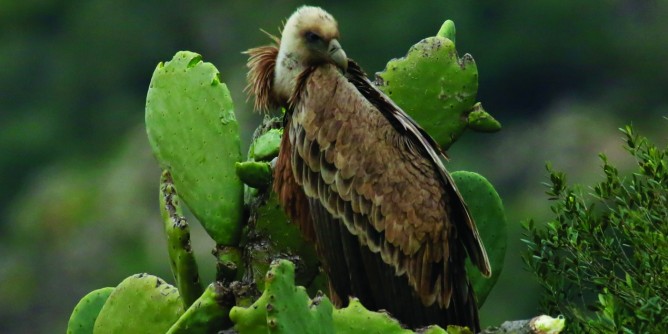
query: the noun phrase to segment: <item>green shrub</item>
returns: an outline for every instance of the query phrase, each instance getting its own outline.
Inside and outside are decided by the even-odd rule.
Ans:
[[[668,333],[668,148],[659,149],[647,139],[634,133],[631,126],[620,130],[626,135],[625,149],[636,159],[637,169],[629,175],[620,175],[618,169],[610,163],[605,155],[600,155],[605,179],[584,192],[582,186],[567,186],[565,173],[554,171],[548,163],[551,184],[547,193],[555,202],[551,207],[554,217],[539,229],[532,220],[525,225],[528,249],[524,260],[546,291],[542,298],[543,312],[564,314],[570,321],[569,332],[604,333]]]

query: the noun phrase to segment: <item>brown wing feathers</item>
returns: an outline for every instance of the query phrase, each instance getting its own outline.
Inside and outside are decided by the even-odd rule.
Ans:
[[[288,215],[294,223],[298,224],[301,232],[306,239],[310,241],[315,241],[315,233],[310,211],[310,206],[307,198],[299,184],[296,183],[293,173],[292,163],[290,154],[291,150],[291,145],[288,132],[285,128],[281,143],[281,147],[274,171],[274,176],[273,189],[278,195],[279,202]]]
[[[378,109],[398,131],[405,134],[408,140],[407,145],[410,150],[419,152],[422,156],[429,156],[435,169],[438,170],[444,187],[449,193],[449,197],[453,199],[453,206],[450,212],[459,216],[452,221],[465,223],[459,236],[464,239],[463,243],[472,262],[476,265],[483,275],[489,277],[491,273],[491,269],[487,255],[476,227],[461,196],[452,179],[445,169],[440,158],[446,158],[445,154],[433,139],[392,101],[375,87],[368,79],[362,69],[353,61],[349,59],[347,77],[364,97]]]
[[[295,171],[298,183],[303,183],[307,197],[319,197],[324,206],[334,217],[342,220],[350,232],[355,235],[374,252],[379,252],[383,258],[395,268],[396,273],[408,272],[411,285],[423,294],[423,302],[428,305],[438,298],[440,304],[446,304],[449,297],[449,291],[441,291],[439,284],[434,285],[432,274],[436,263],[442,261],[444,240],[443,229],[449,224],[441,224],[446,215],[438,177],[430,166],[415,156],[397,159],[407,153],[403,148],[387,144],[394,141],[392,137],[398,135],[383,116],[369,109],[373,107],[365,100],[348,96],[357,92],[331,69],[319,68],[308,78],[306,92],[310,98],[300,100],[294,112],[291,128],[292,139],[297,148],[293,154],[293,162],[303,158],[305,172]],[[320,155],[333,157],[329,163],[336,167],[334,179],[344,179],[339,184],[352,183],[348,193],[339,190],[336,182],[325,182],[328,187],[320,186],[321,192],[316,191],[320,180]],[[317,139],[333,136],[320,131],[328,131],[327,122],[342,122],[334,141],[321,143]],[[339,197],[343,205],[332,205],[332,196]],[[319,146],[328,146],[320,152]],[[443,279],[436,274],[437,282]],[[437,298],[438,292],[445,293]],[[348,101],[347,105],[339,101]],[[339,211],[340,206],[345,210]]]

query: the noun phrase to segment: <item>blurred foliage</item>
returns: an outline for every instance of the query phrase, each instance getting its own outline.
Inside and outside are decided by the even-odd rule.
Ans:
[[[581,186],[567,186],[565,173],[555,171],[548,165],[551,183],[547,195],[556,202],[551,207],[554,217],[542,228],[536,228],[534,221],[529,221],[526,227],[528,251],[523,258],[528,266],[536,275],[545,292],[541,301],[545,310],[551,314],[563,314],[570,320],[569,331],[575,333],[668,333],[668,320],[665,311],[668,307],[668,228],[665,223],[668,219],[668,148],[661,149],[643,137],[636,134],[628,126],[622,130],[626,137],[626,149],[635,159],[637,166],[633,173],[624,175],[601,154],[605,179],[590,188],[591,193],[585,195]]]
[[[0,1],[0,131],[0,252],[0,332],[37,333],[64,329],[67,315],[82,295],[96,287],[117,284],[122,278],[144,269],[166,278],[166,258],[154,186],[159,175],[142,128],[146,92],[155,64],[186,48],[204,54],[220,69],[237,105],[243,143],[247,146],[258,119],[244,103],[245,57],[240,51],[269,42],[259,29],[276,32],[276,22],[288,16],[302,1],[168,1],[54,0]],[[499,190],[507,209],[511,241],[503,274],[481,313],[485,324],[535,314],[537,287],[530,288],[531,276],[522,269],[519,221],[531,216],[539,221],[548,219],[549,210],[539,195],[543,161],[551,160],[577,182],[584,183],[599,174],[594,152],[604,152],[624,170],[632,165],[618,149],[616,127],[630,123],[652,136],[666,140],[666,124],[656,116],[668,114],[668,30],[668,1],[631,0],[471,2],[457,1],[342,1],[334,2],[312,1],[330,11],[340,22],[342,47],[371,74],[382,69],[389,58],[404,56],[406,48],[428,35],[447,18],[454,19],[460,32],[457,41],[459,52],[474,54],[480,72],[478,97],[503,125],[505,130],[493,136],[464,136],[450,152],[450,170],[467,169],[485,175]],[[193,244],[204,269],[212,246],[196,239],[199,231],[193,231]]]

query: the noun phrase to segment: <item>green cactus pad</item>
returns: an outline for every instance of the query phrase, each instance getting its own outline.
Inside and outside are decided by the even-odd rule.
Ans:
[[[265,287],[264,277],[269,269],[270,264],[277,253],[270,243],[264,241],[257,243],[249,243],[246,247],[246,254],[248,254],[247,260],[249,263],[247,267],[247,273],[256,284],[258,291],[262,291]]]
[[[402,328],[399,322],[386,313],[369,311],[355,298],[351,298],[349,305],[345,308],[335,310],[333,315],[334,325],[337,333],[381,334],[387,333],[390,334],[407,334],[416,333],[410,330]],[[420,329],[418,333],[425,334],[460,334],[468,334],[472,332],[467,327],[453,326],[449,326],[447,331],[437,325],[433,325]]]
[[[230,313],[230,318],[235,324],[234,329],[241,334],[272,333],[320,333],[365,334],[383,333],[394,334],[409,334],[414,332],[401,327],[400,323],[384,312],[374,312],[368,310],[354,297],[346,308],[335,310],[326,296],[319,294],[311,301],[302,286],[295,286],[294,265],[285,259],[273,262],[267,274],[264,291],[261,297],[249,307],[233,307]],[[439,326],[430,326],[419,331],[420,333],[443,334],[448,333]],[[449,325],[448,330],[452,329],[454,333],[467,334],[471,332],[465,328]]]
[[[75,307],[68,322],[67,334],[92,334],[95,322],[103,306],[115,288],[112,287],[105,287],[91,292],[83,297]]]
[[[241,161],[239,129],[234,113],[233,104],[227,86],[220,81],[219,72],[212,64],[202,62],[200,55],[183,51],[177,53],[171,61],[159,64],[154,72],[147,95],[146,110],[146,125],[148,137],[154,153],[162,168],[171,172],[176,186],[180,191],[181,197],[209,234],[218,244],[233,245],[237,243],[240,234],[243,199],[243,185],[235,172],[235,162]]]
[[[227,282],[236,281],[241,281],[244,273],[244,264],[242,256],[242,252],[240,248],[229,246],[219,246],[212,252],[216,259],[217,273],[215,278],[219,281]]]
[[[469,125],[468,116],[473,110],[476,100],[478,85],[478,71],[472,56],[467,54],[459,58],[454,43],[455,29],[453,21],[446,21],[436,36],[427,38],[412,46],[405,57],[389,61],[384,71],[376,74],[376,85],[416,121],[446,150],[464,131]],[[478,131],[474,121],[472,129]]]
[[[265,189],[270,185],[272,178],[272,170],[270,164],[266,162],[247,161],[245,162],[239,162],[235,163],[236,173],[243,182],[249,186],[258,189]]]
[[[402,328],[399,322],[388,314],[383,312],[372,312],[368,310],[361,304],[357,298],[351,298],[349,305],[345,308],[339,309],[334,311],[334,324],[337,333],[356,333],[379,334],[385,333],[392,334],[403,334],[414,333],[412,331]]]
[[[461,330],[462,328],[463,327],[455,326],[449,326],[447,331],[442,328],[441,327],[436,325],[432,325],[425,328],[417,332],[417,333],[424,334],[451,334],[460,333],[458,332],[451,332],[451,327],[453,327],[457,330]],[[464,329],[468,329],[465,326]],[[470,333],[466,333],[464,334],[468,334]]]
[[[468,327],[464,327],[451,325],[447,327],[447,331],[443,331],[442,329],[438,328],[440,331],[437,330],[432,332],[433,331],[428,330],[421,334],[429,334],[444,333],[444,332],[448,334],[474,334]]]
[[[410,48],[406,57],[392,60],[386,66],[385,71],[377,74],[378,87],[383,91],[406,112],[414,118],[442,147],[447,148],[465,129],[467,124],[466,119],[463,115],[474,105],[478,86],[478,75],[476,66],[473,59],[469,54],[459,59],[453,42],[447,38],[435,36],[424,39]]]
[[[252,150],[250,157],[256,161],[269,161],[278,156],[280,145],[281,140],[283,133],[283,129],[271,129],[257,138],[253,143]]]
[[[308,286],[319,273],[319,261],[312,244],[307,242],[302,236],[297,226],[289,221],[286,215],[280,206],[276,193],[272,191],[267,199],[257,207],[254,228],[260,234],[268,236],[271,244],[269,249],[271,253],[264,255],[258,254],[261,250],[256,251],[256,257],[252,259],[254,273],[258,286],[261,290],[262,277],[257,277],[266,273],[270,263],[277,254],[282,254],[297,262],[299,270],[297,277],[297,284]]]
[[[332,318],[333,306],[327,297],[323,296],[311,300],[303,287],[295,286],[294,281],[294,266],[290,261],[283,260],[273,263],[266,275],[265,290],[261,297],[249,308],[233,307],[230,313],[230,318],[235,324],[235,329],[243,334],[268,333],[334,333]]]
[[[118,333],[127,334],[138,334],[165,333],[177,320],[184,312],[183,304],[180,298],[178,290],[173,286],[168,284],[160,278],[146,274],[137,274],[127,278],[118,285],[111,294],[102,308],[95,323],[93,333],[100,334]]]
[[[505,213],[501,199],[492,185],[482,176],[474,172],[458,171],[452,173],[452,177],[469,209],[471,215],[475,221],[488,255],[492,270],[492,278],[485,278],[467,259],[467,271],[477,296],[479,307],[483,305],[490,291],[498,279],[503,267],[507,245],[507,230]]]
[[[297,225],[290,222],[281,207],[278,201],[278,196],[275,192],[271,192],[270,196],[264,204],[258,208],[256,220],[256,230],[269,233],[278,251],[282,253],[293,253],[300,257],[314,273],[318,271],[317,267],[319,262],[314,248],[312,244],[305,241]]]
[[[230,327],[232,324],[229,318],[229,313],[230,309],[233,304],[233,295],[230,300],[231,292],[223,286],[220,282],[216,282],[209,285],[202,295],[193,303],[169,330],[166,334],[203,334],[216,333],[222,329]]]
[[[203,289],[200,281],[198,267],[190,242],[190,228],[181,210],[179,197],[173,182],[171,174],[167,171],[163,171],[161,178],[160,191],[160,204],[164,227],[167,237],[168,252],[170,259],[170,265],[177,286],[185,307],[189,307],[202,293]]]
[[[482,105],[478,101],[472,108],[468,116],[467,122],[469,128],[479,132],[495,132],[501,130],[501,124],[483,109]]]

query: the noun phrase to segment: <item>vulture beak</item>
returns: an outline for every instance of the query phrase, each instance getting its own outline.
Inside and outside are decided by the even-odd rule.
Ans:
[[[348,59],[344,51],[339,43],[337,39],[332,39],[329,44],[328,53],[331,59],[335,65],[345,73],[347,69],[348,63]]]

